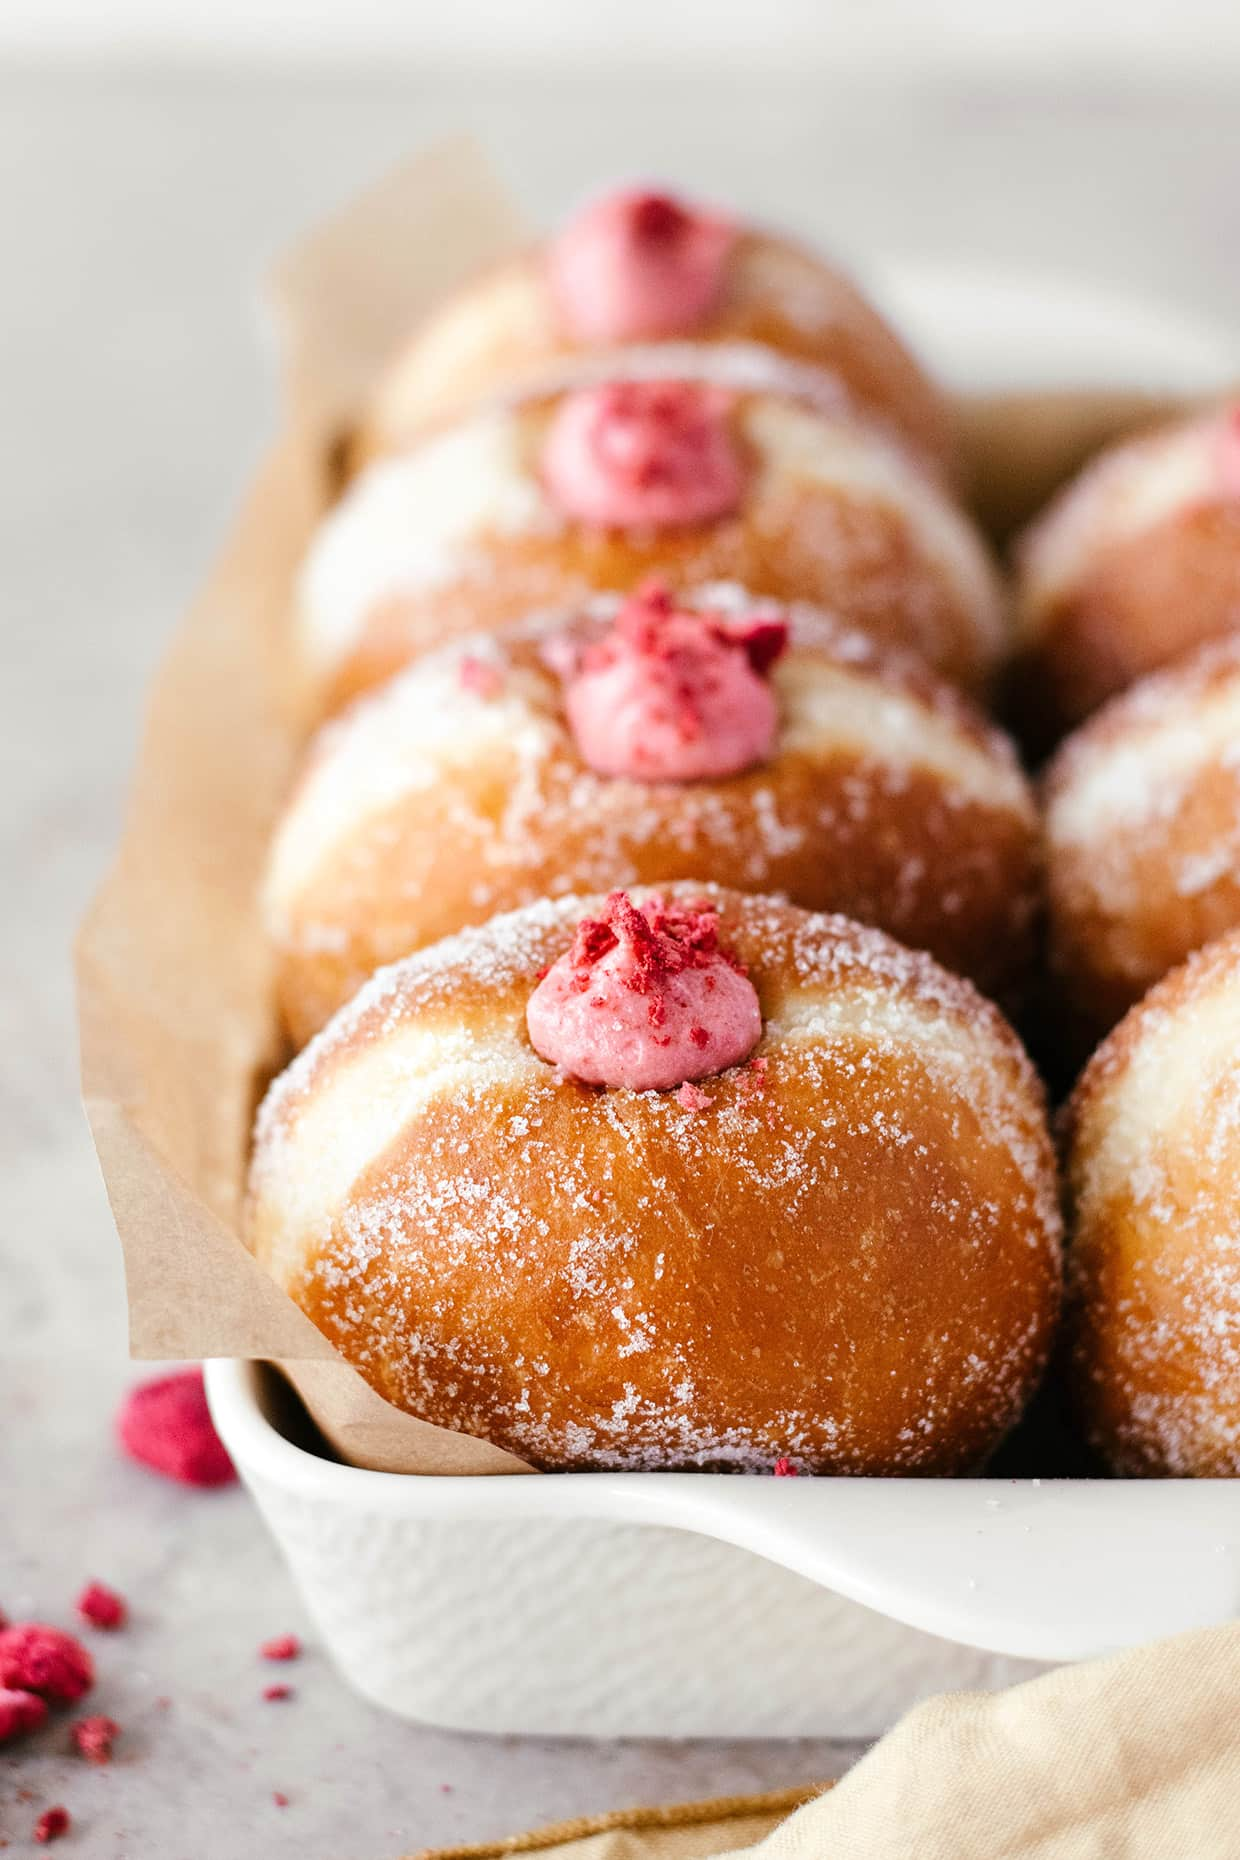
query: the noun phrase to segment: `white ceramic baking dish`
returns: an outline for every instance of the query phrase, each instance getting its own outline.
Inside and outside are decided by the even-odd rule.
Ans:
[[[1080,1658],[1240,1613],[1240,1482],[785,1480],[698,1475],[412,1478],[337,1465],[288,1438],[273,1378],[254,1364],[212,1362],[207,1385],[218,1428],[285,1556],[326,1645],[348,1681],[381,1705],[425,1721],[475,1730],[594,1735],[853,1736],[875,1735],[918,1698],[946,1687],[1004,1685],[1037,1663]],[[888,268],[871,278],[877,292],[945,381],[980,391],[1082,387],[1193,395],[1240,376],[1234,345],[1208,326],[1121,297],[1003,275]]]

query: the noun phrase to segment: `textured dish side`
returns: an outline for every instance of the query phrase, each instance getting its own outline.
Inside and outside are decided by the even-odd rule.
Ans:
[[[525,1519],[497,1525],[384,1516],[284,1489],[241,1461],[240,1469],[285,1557],[333,1660],[349,1683],[374,1702],[407,1718],[476,1732],[595,1736],[862,1737],[879,1734],[914,1703],[943,1688],[995,1688],[1026,1677],[1038,1667],[952,1644],[878,1615],[750,1553],[690,1532],[577,1520]]]

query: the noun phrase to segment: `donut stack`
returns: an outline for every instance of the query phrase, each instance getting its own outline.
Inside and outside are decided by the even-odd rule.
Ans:
[[[485,274],[437,311],[398,354],[359,424],[342,493],[310,541],[290,635],[309,747],[272,842],[263,899],[279,1011],[297,1055],[266,1096],[255,1134],[248,1226],[255,1254],[381,1395],[421,1419],[487,1437],[541,1468],[920,1474],[977,1470],[1020,1416],[1050,1357],[1061,1303],[1061,1205],[1043,1086],[1004,1014],[1051,1013],[1059,1045],[1097,1033],[1189,949],[1240,919],[1227,718],[1240,712],[1240,660],[1225,642],[1091,721],[1045,776],[1046,828],[1015,745],[985,710],[1011,673],[1007,597],[987,548],[953,495],[950,410],[898,338],[835,269],[779,238],[661,193],[628,190],[592,205],[550,242]],[[1094,557],[1135,547],[1135,512],[1165,523],[1171,475],[1229,483],[1231,424],[1200,420],[1154,487],[1107,464],[1109,490],[1070,492],[1021,550],[1018,661],[1027,742],[1075,717],[1162,654],[1144,566],[1113,569]],[[1176,644],[1223,630],[1226,511],[1165,545],[1214,617],[1176,610]],[[1108,1350],[1077,1345],[1090,1435],[1127,1466],[1141,1459],[1116,1417]],[[1074,1269],[1074,1325],[1099,1329],[1113,1289],[1094,1241]],[[1137,758],[1151,807],[1124,860],[1113,809],[1137,816],[1123,757]],[[1082,1083],[1074,1155],[1108,1115],[1096,1060]],[[1049,864],[1054,991],[1036,987]],[[1163,808],[1173,766],[1184,824]]]

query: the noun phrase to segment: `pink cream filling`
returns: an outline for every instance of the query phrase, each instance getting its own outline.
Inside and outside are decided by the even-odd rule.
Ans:
[[[549,426],[542,455],[543,478],[552,500],[566,517],[600,527],[670,527],[714,520],[734,513],[745,489],[743,460],[727,418],[732,398],[722,389],[677,381],[624,381],[574,392],[563,399]]]
[[[571,949],[548,970],[527,1005],[527,1027],[535,1051],[569,1078],[613,1089],[668,1090],[717,1073],[747,1057],[762,1035],[762,1020],[757,994],[740,965],[718,945],[716,913],[709,906],[694,910],[653,896],[637,907],[622,891],[610,895],[601,918],[581,921]]]
[[[1240,499],[1240,405],[1224,413],[1218,427],[1215,459],[1217,478],[1221,494],[1227,500]]]
[[[550,246],[547,259],[549,287],[560,320],[570,339],[583,343],[620,343],[688,334],[701,325],[722,295],[727,261],[735,239],[735,228],[722,218],[693,209],[664,193],[627,189],[604,197],[579,214]]]
[[[778,707],[766,675],[788,642],[786,621],[759,617],[730,621],[719,615],[676,609],[667,591],[657,587],[640,592],[621,609],[607,635],[563,670],[567,719],[583,762],[599,774],[649,782],[718,779],[739,773],[769,758],[778,730]]]

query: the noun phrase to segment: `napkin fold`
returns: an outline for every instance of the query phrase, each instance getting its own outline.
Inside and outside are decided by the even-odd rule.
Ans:
[[[749,1855],[752,1860],[1236,1860],[1240,1853],[1240,1624],[1198,1631],[1085,1665],[1060,1668],[1002,1693],[943,1694],[914,1709],[836,1785],[770,1826],[788,1801],[769,1796],[628,1812],[453,1854],[455,1860],[538,1850],[559,1860],[699,1860],[710,1854]]]

